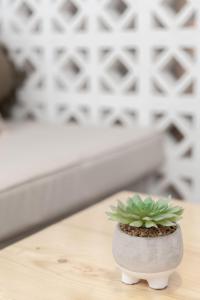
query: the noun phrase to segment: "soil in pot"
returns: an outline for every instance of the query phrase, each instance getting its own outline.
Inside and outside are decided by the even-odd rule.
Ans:
[[[166,226],[158,225],[158,227],[144,228],[146,227],[136,227],[125,224],[120,224],[120,226],[121,230],[127,234],[132,236],[145,237],[155,237],[168,235],[174,232],[177,228],[177,226],[176,225],[172,226]]]

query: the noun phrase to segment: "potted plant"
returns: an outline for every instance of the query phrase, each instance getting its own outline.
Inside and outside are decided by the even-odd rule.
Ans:
[[[157,201],[148,196],[144,200],[138,195],[134,195],[129,198],[125,204],[119,201],[117,206],[111,206],[111,211],[107,213],[110,219],[118,222],[115,231],[113,241],[113,254],[114,258],[122,272],[122,282],[129,284],[137,283],[141,279],[147,280],[150,287],[154,289],[162,289],[168,286],[168,278],[181,261],[183,253],[183,247],[181,229],[177,223],[181,218],[183,212],[183,208],[171,204],[169,200],[165,199],[161,199]]]

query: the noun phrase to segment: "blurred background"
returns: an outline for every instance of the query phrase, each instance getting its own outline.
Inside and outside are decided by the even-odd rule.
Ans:
[[[17,90],[15,101],[9,107],[9,117],[15,120],[29,119],[49,121],[53,123],[65,124],[72,123],[81,126],[88,125],[110,127],[114,126],[131,128],[136,126],[155,127],[164,133],[166,145],[166,160],[161,170],[152,176],[148,184],[154,194],[158,193],[199,202],[200,188],[200,145],[199,140],[200,118],[200,44],[199,40],[200,18],[200,1],[194,0],[43,0],[0,0],[0,40],[8,55],[19,72],[16,76],[21,82]],[[7,116],[7,107],[2,107],[2,114]]]

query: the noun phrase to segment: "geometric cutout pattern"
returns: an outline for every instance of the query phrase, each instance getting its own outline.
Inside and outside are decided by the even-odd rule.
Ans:
[[[200,143],[199,139],[200,125],[200,50],[199,41],[200,19],[200,1],[191,0],[59,0],[0,0],[0,41],[4,42],[10,50],[10,54],[18,66],[26,72],[26,79],[18,94],[18,103],[13,110],[13,117],[17,119],[27,118],[48,120],[59,123],[88,124],[99,124],[103,126],[115,126],[134,127],[138,125],[149,127],[153,126],[164,133],[166,148],[166,162],[159,174],[152,176],[151,183],[148,187],[149,192],[175,196],[181,198],[199,201],[200,189]]]
[[[137,88],[138,74],[137,57],[137,53],[135,48],[120,49],[115,50],[108,48],[99,50],[99,66],[98,70],[99,76],[99,86],[101,91],[104,92],[121,93],[136,92]]]
[[[97,2],[98,4],[97,12],[98,10],[97,18],[97,22],[99,30],[102,31],[108,32],[109,31],[130,31],[136,30],[137,24],[137,5],[138,7],[137,1],[127,0],[104,0]]]
[[[66,49],[65,47],[55,48],[53,67],[54,65],[54,77],[53,79],[56,90],[71,91],[75,91],[75,92],[79,91],[83,92],[89,90],[89,77],[87,69],[87,65],[89,57],[88,49],[81,48],[74,50]]]

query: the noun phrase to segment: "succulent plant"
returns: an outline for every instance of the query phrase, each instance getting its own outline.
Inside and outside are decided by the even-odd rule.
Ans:
[[[166,226],[174,226],[181,218],[184,209],[178,206],[174,206],[170,203],[169,199],[160,199],[157,201],[153,199],[149,196],[143,200],[139,195],[134,195],[129,198],[125,204],[119,201],[117,206],[111,206],[111,211],[106,213],[110,219],[118,222],[122,224],[127,224],[131,226],[138,227],[143,227],[147,228],[154,227],[158,227],[159,225]]]

